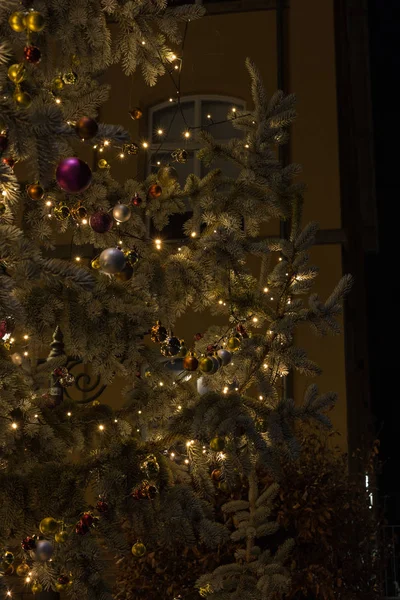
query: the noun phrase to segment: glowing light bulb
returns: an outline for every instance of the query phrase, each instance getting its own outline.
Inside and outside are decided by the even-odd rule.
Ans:
[[[236,113],[237,109],[234,107],[232,107],[232,112],[235,113]]]
[[[165,384],[161,381],[159,383],[160,388],[161,387]]]
[[[67,412],[67,416],[70,417],[72,416],[72,413],[71,412]]]
[[[228,386],[225,386],[223,389],[223,393],[226,394],[227,394],[229,390]]]
[[[141,42],[143,46],[147,44],[146,43],[143,39],[142,42]]]
[[[36,414],[35,413],[34,418],[38,418],[38,414]]]
[[[81,222],[83,225],[87,225],[88,224],[88,220],[85,218],[84,219],[83,218]]]
[[[163,129],[158,129],[157,131],[158,135],[163,135],[164,133]]]
[[[173,102],[174,101],[173,98],[170,97],[169,100],[169,102]]]
[[[268,368],[268,364],[266,363],[264,363],[263,366],[263,368],[267,369]]]
[[[212,118],[210,113],[209,115],[208,113],[207,118],[210,119]]]
[[[175,453],[173,452],[170,453],[170,458],[173,459],[175,458]]]
[[[261,394],[259,397],[259,400],[263,400],[263,396]]]
[[[180,406],[179,404],[177,408],[178,410],[179,412],[182,408],[181,404]]]
[[[27,334],[26,333],[23,337],[23,339],[28,340],[29,339],[29,335]]]
[[[80,256],[76,256],[75,259],[76,262],[80,262],[81,261],[81,257]]]
[[[18,428],[18,424],[15,422],[14,421],[11,425],[11,428],[15,430]]]
[[[142,147],[145,149],[147,149],[149,146],[148,142],[144,141],[142,144]]]
[[[138,412],[139,415],[143,413],[142,412],[140,409]]]
[[[122,160],[125,156],[125,154],[124,153],[120,153],[119,156]]]
[[[191,237],[194,238],[196,237],[197,233],[194,231],[191,232]]]
[[[258,321],[258,318],[257,317],[253,317],[252,321],[255,323],[259,322]]]
[[[269,299],[272,301],[275,299],[272,297]]]
[[[104,146],[109,146],[110,145],[110,141],[108,140],[106,140],[103,142]]]
[[[98,427],[98,428],[100,431],[104,431],[105,427],[103,424],[100,424]]]
[[[184,463],[185,461],[185,464],[189,464],[189,459],[185,459]]]
[[[56,99],[55,97],[55,101],[57,104],[61,104],[61,98],[57,97]]]
[[[245,144],[245,148],[248,149],[250,148],[249,144]]]
[[[189,132],[188,130],[183,133],[185,134],[183,134],[186,139],[189,139],[191,136],[190,130]]]
[[[28,352],[26,351],[25,350],[23,354],[26,358],[28,356]]]
[[[268,287],[264,287],[264,291],[263,289],[264,293],[268,293],[269,289]]]

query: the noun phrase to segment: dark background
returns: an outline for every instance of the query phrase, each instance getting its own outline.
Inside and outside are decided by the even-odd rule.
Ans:
[[[400,168],[398,132],[398,124],[400,116],[400,54],[399,49],[400,27],[400,8],[398,0],[369,0],[370,55],[376,174],[376,191],[379,226],[379,253],[367,256],[368,314],[372,396],[376,427],[381,443],[382,473],[378,480],[380,497],[386,513],[387,522],[392,525],[400,525],[400,435],[398,374],[400,370],[398,334],[399,310],[399,269],[397,257],[399,250],[400,233],[398,216],[400,197],[398,182]]]

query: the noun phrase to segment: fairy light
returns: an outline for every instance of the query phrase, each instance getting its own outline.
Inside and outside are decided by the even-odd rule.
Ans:
[[[29,339],[29,335],[27,334],[26,333],[23,337],[24,340],[28,340]]]
[[[28,356],[28,352],[26,351],[25,350],[23,354],[26,358]]]
[[[149,146],[148,142],[144,141],[142,144],[142,147],[145,149],[147,149]]]
[[[227,387],[226,385],[223,389],[223,393],[226,394],[228,393],[229,389],[228,385]]]
[[[162,241],[162,240],[158,238],[154,240],[155,246],[156,244],[156,249],[159,250],[161,249]]]
[[[36,414],[35,413],[34,418],[38,418],[38,414]]]
[[[186,446],[189,447],[194,444],[194,440],[190,440],[186,442]]]
[[[57,104],[61,104],[61,98],[57,97],[56,99],[55,97],[55,103]]]
[[[189,130],[186,130],[183,135],[184,135],[185,138],[188,139],[191,137],[191,134]]]
[[[221,451],[218,455],[219,459],[222,461],[224,461],[226,458],[226,454],[222,452]]]
[[[143,413],[142,412],[140,409],[138,412],[139,415]]]
[[[7,194],[6,190],[4,190],[3,189],[2,194],[4,197],[8,195]]]
[[[250,148],[250,145],[249,144],[245,144],[245,148],[248,149]]]
[[[103,142],[104,146],[109,146],[110,145],[110,141],[108,140],[106,140]]]
[[[18,424],[16,422],[12,422],[11,427],[12,429],[16,430],[18,428]]]
[[[208,114],[207,117],[207,119],[211,119],[212,118],[211,114]]]
[[[180,247],[178,247],[178,252],[181,252],[182,250],[182,248]]]
[[[233,113],[236,113],[237,111],[236,107],[232,107],[232,109],[231,109]]]
[[[28,575],[25,579],[25,581],[26,583],[30,583],[31,581],[31,577]]]
[[[218,304],[222,305],[223,304],[223,300],[219,300],[218,303]]]
[[[85,217],[84,220],[83,218],[81,222],[82,224],[83,225],[87,225],[88,223],[88,221]]]
[[[9,598],[10,597],[12,596],[12,592],[9,590],[7,590],[6,594]]]
[[[272,297],[269,299],[272,301],[275,299]]]
[[[125,155],[122,151],[119,155],[119,156],[122,160],[125,156]]]
[[[174,68],[176,70],[180,69],[179,68],[179,65],[175,65]]]
[[[197,233],[194,231],[191,232],[191,237],[194,238],[196,237]]]
[[[101,151],[101,154],[104,150],[104,149],[102,146],[99,150],[100,153]]]
[[[182,410],[182,406],[180,405],[178,405],[177,409],[178,411]]]
[[[145,40],[141,40],[143,41],[141,42],[143,46],[146,45],[146,44]]]
[[[160,129],[157,130],[157,134],[159,135],[163,135],[164,134],[164,130],[160,128]]]
[[[259,400],[263,400],[264,399],[263,395],[259,395]]]
[[[173,460],[175,457],[175,453],[173,452],[170,453],[170,458]]]
[[[264,369],[267,369],[268,368],[268,364],[266,363],[264,363],[263,366]]]
[[[52,201],[48,200],[47,202],[46,200],[46,206],[48,206],[48,207],[52,206]]]
[[[283,260],[282,257],[278,257],[280,258],[277,260],[282,261]]]
[[[269,289],[268,287],[264,287],[263,291],[265,292],[263,293],[268,293]]]
[[[164,384],[161,380],[159,383],[160,388],[161,387],[165,386],[164,385]]]
[[[99,431],[104,431],[105,427],[103,424],[100,424],[98,427]]]
[[[172,103],[174,100],[171,96],[169,99],[169,103],[170,101]]]
[[[97,147],[97,144],[93,146],[93,149],[97,149],[98,145]]]
[[[118,244],[122,245],[121,244],[124,242],[122,240],[118,240]]]
[[[72,415],[72,413],[71,412],[67,412],[67,417],[71,417]]]
[[[76,256],[75,259],[76,262],[80,262],[81,261],[81,257],[80,256]]]
[[[157,166],[160,166],[161,165],[161,161],[157,161]]]
[[[258,321],[258,318],[257,317],[253,317],[252,321],[255,323],[259,322]]]
[[[185,464],[189,464],[189,459],[186,459],[184,460]]]

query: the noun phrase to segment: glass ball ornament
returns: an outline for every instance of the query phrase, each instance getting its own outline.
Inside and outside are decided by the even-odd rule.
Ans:
[[[40,532],[44,535],[50,535],[54,534],[57,530],[59,526],[58,523],[54,518],[50,517],[46,517],[40,522],[39,527]]]
[[[77,74],[76,73],[72,71],[68,71],[62,75],[62,79],[64,83],[68,85],[72,85],[75,84],[78,78]]]
[[[36,548],[37,538],[36,536],[27,536],[22,540],[21,545],[24,551],[28,551],[33,550]]]
[[[109,164],[106,159],[100,159],[97,164],[100,169],[104,169],[109,168]]]
[[[150,186],[148,190],[148,197],[155,199],[160,197],[162,194],[162,190],[161,186],[157,184],[154,184]]]
[[[11,65],[8,70],[8,77],[12,82],[16,84],[20,83],[24,80],[26,72],[26,71],[25,67],[23,63],[18,63]]]
[[[85,219],[87,216],[87,209],[80,203],[82,202],[78,202],[77,204],[70,209],[71,216],[75,219],[78,220]]]
[[[122,223],[128,221],[131,216],[131,210],[128,205],[122,204],[118,204],[114,206],[113,211],[113,216],[116,221],[120,223]]]
[[[48,561],[52,557],[54,550],[53,543],[49,540],[45,539],[41,539],[37,541],[36,546],[35,555],[37,559],[43,562]]]
[[[5,551],[2,557],[2,562],[7,565],[11,565],[14,561],[14,554],[10,551]]]
[[[13,364],[17,366],[21,366],[23,361],[23,358],[21,354],[17,352],[16,352],[11,355],[11,360]]]
[[[127,154],[130,155],[137,155],[139,152],[139,147],[136,143],[132,142],[127,143],[123,144],[122,151],[122,152]]]
[[[196,371],[198,367],[199,363],[198,359],[195,356],[193,352],[189,352],[189,353],[183,360],[183,366],[185,370],[190,371]]]
[[[135,558],[139,558],[143,557],[146,553],[146,547],[143,543],[138,541],[133,545],[131,550],[132,554]]]
[[[139,259],[139,254],[135,251],[137,250],[126,250],[124,252],[127,262],[132,266],[137,263]]]
[[[141,205],[143,201],[141,197],[137,194],[135,194],[131,201],[131,204],[137,207],[141,206]]]
[[[98,131],[98,126],[97,122],[93,119],[89,117],[83,116],[76,122],[75,130],[78,135],[81,139],[91,139],[97,135]]]
[[[100,255],[99,259],[100,265],[101,270],[109,274],[113,274],[121,272],[124,268],[126,264],[126,258],[124,254],[120,249],[116,248],[108,248],[103,251]]]
[[[160,469],[159,464],[155,455],[149,454],[142,462],[140,465],[140,469],[149,479],[157,477],[159,473]]]
[[[153,326],[151,330],[151,340],[156,343],[161,343],[165,341],[167,339],[168,335],[166,328],[162,325],[160,321],[157,321],[156,325]]]
[[[231,362],[232,358],[232,353],[227,350],[222,348],[217,351],[217,355],[220,361],[222,366],[226,366]]]
[[[102,234],[110,231],[113,226],[113,218],[108,212],[99,211],[92,214],[90,218],[90,225],[94,232]]]
[[[29,31],[35,32],[39,32],[43,30],[45,26],[45,19],[42,13],[38,11],[32,10],[26,14],[24,21],[26,26]]]
[[[181,345],[180,341],[177,337],[173,336],[166,338],[165,342],[162,343],[161,348],[161,352],[163,356],[171,357],[172,356],[177,356],[179,353]]]
[[[179,178],[178,173],[174,167],[167,165],[159,168],[157,174],[157,178],[161,187],[171,187],[177,183]]]
[[[222,437],[218,437],[218,436],[213,438],[210,442],[210,449],[215,452],[221,452],[225,447],[225,439]]]
[[[188,158],[188,152],[184,149],[177,149],[172,152],[171,156],[173,160],[181,164],[183,164],[187,162]]]
[[[132,266],[128,261],[124,267],[121,272],[115,273],[114,278],[118,281],[122,283],[124,283],[128,281],[132,278],[134,271],[133,267]]]
[[[11,14],[8,20],[10,27],[16,32],[21,32],[25,30],[25,13],[21,11],[16,11]]]
[[[55,534],[55,541],[58,543],[64,543],[66,542],[68,538],[68,534],[66,530],[61,530]]]
[[[59,382],[62,387],[72,387],[75,383],[75,378],[71,373],[67,373],[65,376],[61,377],[60,376]]]
[[[27,186],[26,190],[28,197],[32,199],[33,200],[40,200],[44,197],[45,191],[43,187],[38,183],[34,183]]]
[[[211,479],[216,482],[218,482],[222,480],[223,474],[221,470],[222,469],[214,469],[211,473]]]
[[[56,589],[56,591],[60,592],[64,590],[69,586],[71,582],[69,577],[66,575],[62,575],[60,576],[59,576],[55,585]]]
[[[30,569],[29,565],[25,562],[23,562],[16,567],[16,574],[20,577],[26,577],[30,571]]]
[[[213,369],[214,368],[214,364],[210,356],[204,356],[199,359],[199,370],[205,373],[210,373]]]
[[[17,89],[14,93],[13,95],[13,99],[18,106],[22,108],[29,108],[32,102],[32,99],[29,93],[25,92],[21,90]]]
[[[216,355],[211,355],[210,358],[213,364],[213,366],[210,372],[210,374],[213,374],[217,372],[221,365],[219,360]]]
[[[63,89],[64,87],[64,83],[61,77],[56,77],[52,82],[52,89],[56,91],[59,91]]]
[[[31,590],[33,594],[40,593],[43,591],[43,586],[38,582],[34,582],[31,588]]]
[[[24,47],[24,56],[27,61],[31,64],[38,64],[41,60],[41,52],[39,48],[33,45],[29,45],[29,46]]]
[[[86,190],[90,185],[92,178],[92,173],[90,167],[82,160],[76,157],[68,157],[60,161],[57,167],[56,174],[56,179],[59,186],[62,190],[70,194],[80,193]]]
[[[133,120],[137,120],[141,119],[143,115],[143,111],[138,107],[136,107],[129,111],[129,114]]]
[[[180,357],[184,358],[187,355],[188,351],[188,350],[183,339],[180,340],[180,345],[179,352],[177,356]]]
[[[64,204],[61,203],[59,204],[53,208],[53,214],[56,219],[62,221],[67,219],[70,215],[70,211],[69,207]]]
[[[240,347],[241,343],[241,340],[237,337],[233,337],[229,338],[226,345],[229,351],[233,352],[237,351]]]

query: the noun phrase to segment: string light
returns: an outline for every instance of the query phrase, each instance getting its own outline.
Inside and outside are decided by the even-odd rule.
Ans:
[[[189,464],[189,459],[185,459],[184,463],[185,461],[185,464]]]
[[[234,113],[238,112],[237,111],[236,107],[232,107],[232,112]]]
[[[228,393],[229,389],[228,385],[227,387],[226,385],[223,389],[223,393],[226,394]]]
[[[28,352],[26,351],[23,353],[26,358],[28,356]]]
[[[264,399],[262,395],[260,395],[259,398],[259,400],[263,400]]]
[[[26,584],[27,583],[30,583],[31,579],[30,575],[29,577],[28,575],[25,579]]]
[[[85,218],[84,219],[83,218],[81,222],[83,225],[87,225],[88,224],[88,220]]]
[[[282,261],[283,260],[282,257],[278,257],[280,258],[277,260]]]
[[[207,117],[207,119],[211,119],[212,118],[211,114],[208,114]]]
[[[56,99],[55,97],[55,101],[57,104],[61,104],[61,98],[57,97]]]
[[[257,317],[253,317],[252,321],[255,323],[259,322],[258,321],[258,318]]]
[[[170,101],[171,103],[175,101],[174,100],[171,96],[169,99],[169,103]]]
[[[173,460],[175,457],[175,453],[173,452],[170,453],[170,458]]]
[[[185,138],[188,139],[191,137],[191,134],[189,130],[186,130],[183,135],[184,135]]]
[[[157,131],[158,135],[162,135],[164,134],[164,130],[162,129],[158,129]]]
[[[196,237],[197,233],[194,231],[191,232],[191,237],[194,238]]]
[[[103,424],[100,424],[98,427],[99,431],[104,431],[105,427]]]
[[[160,388],[161,387],[165,384],[161,381],[159,383]]]
[[[18,424],[15,422],[14,421],[11,425],[11,428],[15,430],[18,428]]]
[[[223,304],[223,300],[219,300],[218,302],[221,306]]]
[[[161,248],[162,240],[158,238],[154,240],[156,247],[157,250],[160,250]]]
[[[35,413],[34,418],[38,418],[38,414],[36,414]]]
[[[141,42],[143,46],[147,44],[146,43],[143,39],[142,42]]]
[[[269,299],[272,301],[275,299],[272,297]]]
[[[248,149],[250,148],[249,144],[245,144],[245,148]]]
[[[24,340],[28,340],[29,339],[29,335],[27,334],[26,333],[23,337]]]
[[[142,412],[140,409],[138,412],[139,415],[143,413]]]
[[[182,406],[180,405],[178,405],[177,409],[179,412],[182,408]]]
[[[81,257],[80,256],[76,256],[75,259],[76,262],[80,262],[81,261]]]
[[[265,292],[263,293],[268,293],[269,289],[268,287],[264,287],[263,291]]]
[[[120,153],[119,156],[122,160],[125,156],[125,154],[124,153]]]
[[[194,444],[194,440],[191,440],[186,442],[186,446],[189,447]]]
[[[67,417],[71,417],[72,415],[72,413],[71,412],[67,412]]]
[[[263,366],[264,369],[267,369],[268,368],[268,364],[266,363],[264,363]]]
[[[12,592],[9,590],[7,590],[6,594],[9,598],[10,597],[12,596]]]
[[[47,206],[51,206],[52,205],[52,201],[51,200],[47,200],[46,205]]]
[[[103,142],[104,146],[109,146],[110,145],[110,141],[108,140],[106,140]]]
[[[142,144],[142,147],[145,149],[147,149],[149,146],[148,142],[144,141]]]

